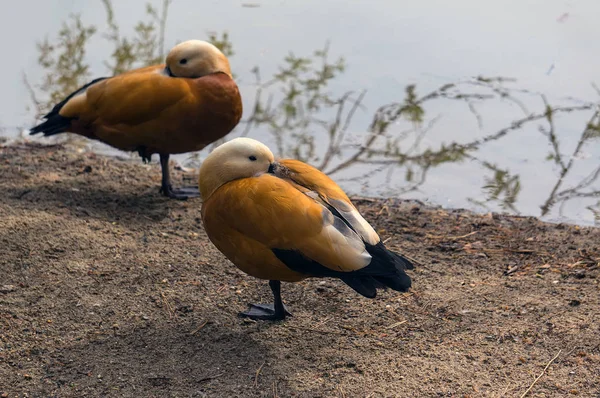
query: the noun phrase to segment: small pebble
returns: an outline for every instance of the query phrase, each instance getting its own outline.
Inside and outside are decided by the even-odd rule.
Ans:
[[[0,293],[6,294],[14,291],[17,289],[15,285],[3,285],[1,286],[0,287]]]

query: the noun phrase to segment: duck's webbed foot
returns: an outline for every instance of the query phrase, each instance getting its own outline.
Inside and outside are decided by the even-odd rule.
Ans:
[[[285,307],[283,311],[278,313],[275,308],[275,304],[249,304],[250,307],[247,311],[238,313],[240,317],[245,317],[256,320],[272,320],[270,321],[284,320],[288,316],[292,316]]]
[[[182,200],[187,200],[188,198],[197,197],[200,195],[198,187],[191,187],[173,188],[171,184],[169,166],[169,154],[160,154],[160,159],[162,175],[162,180],[161,187],[159,192],[165,196],[175,199]]]
[[[161,185],[159,192],[165,196],[171,198],[181,200],[187,200],[188,198],[197,197],[199,196],[199,191],[197,187],[192,187],[172,188],[170,184],[165,186]]]
[[[249,310],[244,312],[239,313],[239,316],[257,320],[268,320],[272,321],[283,320],[288,316],[292,316],[292,314],[287,310],[282,301],[281,297],[280,288],[281,284],[280,281],[272,280],[269,283],[275,299],[274,304],[250,304]]]

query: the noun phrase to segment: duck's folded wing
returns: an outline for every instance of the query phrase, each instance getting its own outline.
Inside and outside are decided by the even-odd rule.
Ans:
[[[376,245],[380,240],[379,236],[367,221],[361,215],[345,193],[333,180],[319,170],[305,163],[291,159],[284,159],[279,162],[283,167],[280,177],[287,178],[306,189],[304,193],[312,198],[320,200],[336,215],[346,221],[351,228],[366,242],[371,245]]]
[[[143,69],[138,72],[134,71],[99,81],[73,96],[63,105],[60,111],[61,116],[72,118],[92,119],[101,118],[103,122],[112,125],[134,125],[143,123],[154,118],[169,107],[176,106],[191,95],[190,85],[183,79],[170,78],[161,73],[162,65]]]
[[[230,227],[268,247],[287,266],[295,271],[312,276],[337,276],[341,273],[357,271],[367,266],[371,261],[371,256],[366,249],[363,240],[344,221],[337,217],[327,208],[304,194],[285,180],[267,174],[260,177],[233,181],[219,188],[209,199],[205,217],[211,217],[210,212],[219,212],[218,217]]]

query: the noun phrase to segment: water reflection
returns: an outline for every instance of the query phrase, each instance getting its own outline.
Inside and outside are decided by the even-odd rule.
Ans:
[[[331,57],[328,44],[307,56],[299,56],[291,52],[280,62],[278,71],[268,78],[264,78],[260,65],[250,69],[254,84],[242,86],[242,95],[252,106],[246,106],[245,118],[233,135],[249,135],[267,142],[281,156],[298,158],[313,164],[331,175],[352,191],[426,197],[432,188],[449,189],[447,196],[463,198],[475,208],[532,214],[531,206],[522,212],[522,204],[532,199],[523,197],[525,184],[519,165],[509,157],[519,143],[519,134],[528,129],[538,130],[536,145],[550,148],[547,157],[535,165],[546,178],[555,176],[549,192],[533,192],[539,211],[534,215],[555,217],[564,213],[580,222],[594,222],[600,225],[600,170],[596,153],[586,157],[585,149],[600,136],[598,103],[568,99],[552,102],[542,94],[525,90],[514,80],[503,77],[479,77],[442,84],[422,94],[418,84],[406,85],[404,92],[397,93],[397,102],[380,105],[372,115],[368,124],[361,126],[355,115],[369,111],[364,105],[365,93],[360,86],[345,92],[331,88],[346,71],[346,61],[339,57]],[[165,32],[169,27],[168,17],[171,0],[164,0],[157,6],[147,5],[144,18],[137,23],[130,34],[124,34],[119,26],[110,0],[102,0],[106,14],[107,28],[103,31],[85,23],[79,15],[70,16],[56,35],[38,43],[39,63],[44,73],[39,81],[25,80],[37,115],[45,113],[51,105],[93,78],[86,60],[91,38],[100,35],[111,45],[112,51],[106,55],[106,73],[112,75],[132,68],[163,62],[165,51]],[[464,139],[465,134],[444,125],[446,114],[464,111],[464,126],[475,126],[475,138]],[[589,121],[581,123],[579,138],[573,148],[568,135],[564,135],[564,118],[576,114],[586,115]],[[234,56],[234,46],[227,32],[210,34],[209,40],[222,49],[228,57]],[[498,119],[493,110],[507,103],[518,111],[519,117],[494,121],[490,130],[488,119]],[[462,187],[469,178],[458,173],[479,176],[479,195]],[[489,152],[498,149],[507,154],[505,163],[489,160]],[[205,152],[186,156],[188,164],[197,165]],[[235,75],[245,75],[247,71],[239,67]],[[72,144],[84,139],[69,137]],[[576,128],[575,123],[569,122],[569,129]]]

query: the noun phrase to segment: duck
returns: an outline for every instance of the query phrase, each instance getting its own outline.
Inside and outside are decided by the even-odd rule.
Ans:
[[[173,189],[169,169],[169,155],[202,150],[206,146],[222,138],[235,128],[242,116],[242,101],[238,87],[233,79],[228,58],[216,47],[208,42],[200,40],[188,40],[174,46],[167,55],[165,63],[133,70],[111,77],[102,77],[93,80],[69,95],[44,116],[45,121],[30,129],[30,135],[41,134],[48,136],[69,132],[102,142],[123,151],[138,152],[145,164],[150,162],[153,154],[159,154],[162,176],[160,192],[169,198],[184,199],[200,195],[197,188]]]
[[[406,271],[415,268],[410,260],[402,255],[387,249],[378,234],[359,212],[343,190],[328,176],[313,166],[295,159],[276,159],[270,149],[259,141],[241,136],[216,147],[204,160],[199,171],[199,189],[202,202],[201,217],[208,238],[231,262],[248,275],[268,281],[274,297],[274,304],[252,304],[240,316],[258,320],[280,321],[291,315],[283,303],[281,295],[281,282],[298,282],[307,278],[337,278],[364,297],[375,298],[378,289],[389,288],[399,292],[409,291],[412,281]]]

